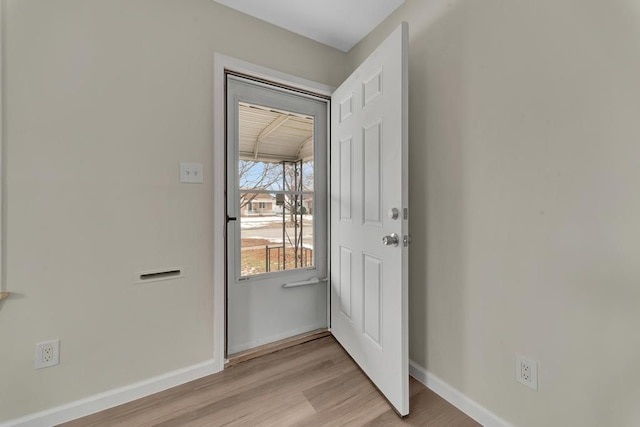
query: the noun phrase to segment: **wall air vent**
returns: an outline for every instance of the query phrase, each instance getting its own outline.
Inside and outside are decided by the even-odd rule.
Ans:
[[[184,277],[184,269],[180,268],[169,268],[160,270],[143,272],[136,274],[136,283],[144,283],[156,281],[175,279],[179,278]]]

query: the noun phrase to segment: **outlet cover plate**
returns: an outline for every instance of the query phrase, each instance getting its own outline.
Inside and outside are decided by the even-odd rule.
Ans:
[[[521,355],[517,354],[516,353],[515,373],[515,377],[516,381],[533,389],[537,391],[538,389],[538,378],[537,371],[538,365],[535,361],[528,359]]]
[[[38,369],[54,366],[59,364],[59,352],[60,340],[53,340],[36,344],[35,364],[35,368]]]

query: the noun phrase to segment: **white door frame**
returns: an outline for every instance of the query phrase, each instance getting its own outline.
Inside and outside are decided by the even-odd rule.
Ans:
[[[213,308],[214,312],[213,337],[213,355],[215,372],[223,371],[225,362],[226,323],[225,312],[225,230],[226,226],[225,195],[225,109],[226,102],[225,83],[225,71],[232,71],[275,83],[329,97],[333,92],[335,88],[265,67],[257,65],[215,52],[214,57],[214,80],[213,84],[214,108],[213,124],[214,128],[213,149],[213,160],[211,170],[213,182],[213,284],[214,294]]]
[[[5,33],[4,22],[6,18],[4,8],[4,1],[0,1],[0,292],[7,291],[6,284],[4,266],[5,242],[5,234],[4,236],[5,226],[3,216],[5,203],[4,201],[5,187],[4,172],[3,168],[4,164],[4,159],[3,155],[5,142],[6,138],[4,125],[5,121],[5,113],[6,107],[5,102],[4,73],[4,59],[5,51],[4,47]]]

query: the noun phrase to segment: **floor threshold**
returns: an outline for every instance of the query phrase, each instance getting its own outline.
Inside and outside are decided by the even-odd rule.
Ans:
[[[229,367],[262,356],[316,340],[331,335],[330,331],[325,328],[304,333],[263,345],[227,356],[229,357],[225,367]]]

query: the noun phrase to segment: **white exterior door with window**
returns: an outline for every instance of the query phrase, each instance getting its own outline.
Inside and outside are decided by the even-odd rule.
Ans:
[[[227,226],[227,354],[233,354],[282,339],[328,326],[327,309],[327,158],[328,100],[308,96],[233,75],[227,75],[227,213],[229,220]]]

